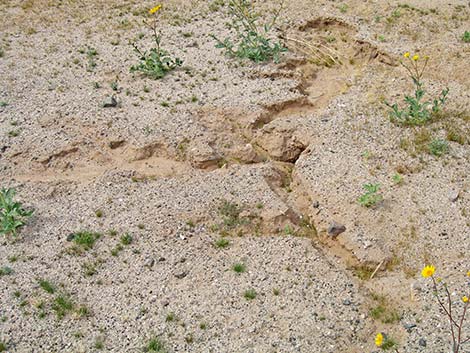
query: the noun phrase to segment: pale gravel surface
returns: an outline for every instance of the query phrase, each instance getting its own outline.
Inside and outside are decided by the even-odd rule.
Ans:
[[[470,149],[468,57],[470,47],[459,39],[470,23],[467,1],[359,1],[335,2],[288,1],[276,33],[307,37],[319,31],[336,38],[332,43],[347,57],[361,50],[348,65],[326,69],[298,62],[299,53],[288,53],[280,65],[241,63],[223,56],[208,34],[228,35],[224,10],[210,11],[208,2],[176,0],[165,3],[162,21],[166,48],[184,60],[184,66],[157,82],[128,72],[136,58],[129,43],[146,31],[140,23],[151,3],[102,1],[46,5],[40,1],[5,1],[0,6],[4,21],[0,25],[0,47],[6,51],[0,62],[0,100],[9,104],[0,108],[0,155],[1,187],[16,187],[19,199],[37,211],[16,242],[5,240],[0,245],[0,266],[10,266],[14,273],[0,277],[0,338],[11,352],[98,352],[95,342],[103,340],[105,352],[139,352],[152,336],[160,336],[169,352],[374,352],[373,337],[378,330],[393,334],[401,344],[400,352],[449,352],[448,329],[434,302],[429,281],[417,277],[423,263],[434,262],[440,276],[449,277],[456,306],[466,285],[462,279],[469,266],[470,240]],[[381,100],[400,101],[403,93],[411,88],[400,65],[390,65],[406,50],[432,56],[426,84],[433,96],[446,86],[451,88],[446,118],[420,130],[391,125]],[[399,146],[424,129],[434,137],[446,138],[448,126],[458,127],[466,140],[462,145],[449,141],[450,152],[439,159],[424,152],[413,155]],[[223,222],[217,210],[223,199],[238,203],[253,220],[230,235],[230,247],[218,250],[213,242],[221,237],[214,225]],[[86,304],[91,314],[83,319],[72,313],[59,321],[51,309],[53,297],[38,287],[38,278],[47,278],[77,304]],[[103,233],[92,250],[80,256],[67,254],[69,233],[86,229]],[[402,316],[395,324],[384,324],[370,317],[374,294],[384,295]],[[384,201],[370,210],[357,204],[363,183],[380,182]],[[350,266],[362,262],[375,266],[384,259],[399,262],[368,281],[358,280]],[[286,235],[286,224],[297,229],[306,215],[314,222],[319,234],[314,240]],[[333,242],[324,240],[326,227],[334,220],[345,225],[347,230]],[[303,32],[297,29],[316,18],[336,18],[337,22]],[[125,232],[133,235],[133,242],[113,257],[111,253]],[[87,71],[86,47],[97,49],[95,70]],[[113,93],[120,103],[117,108],[102,109],[101,103]],[[83,264],[97,262],[95,275],[85,276]],[[237,262],[246,263],[246,273],[236,274],[231,268]],[[395,185],[391,179],[398,169],[403,173],[403,184]],[[263,13],[276,7],[276,1],[259,3]],[[258,292],[251,302],[242,295],[250,287]],[[149,34],[137,42],[143,48],[152,43]],[[293,155],[294,165],[273,162]],[[207,159],[208,170],[194,169]],[[43,301],[45,316],[40,318],[39,302]],[[397,6],[404,3],[429,12]],[[174,313],[176,320],[166,321],[168,313]],[[427,348],[420,346],[419,339],[426,339]],[[302,102],[303,92],[312,105]],[[405,324],[417,325],[407,332]],[[458,191],[457,201],[449,198]],[[368,57],[378,51],[378,59]]]

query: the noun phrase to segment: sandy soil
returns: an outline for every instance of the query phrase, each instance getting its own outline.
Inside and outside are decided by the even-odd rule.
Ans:
[[[17,239],[0,238],[0,268],[10,267],[12,273],[0,276],[0,340],[10,352],[141,352],[152,338],[159,337],[168,352],[375,352],[374,335],[381,330],[395,336],[402,352],[451,352],[447,324],[433,299],[430,283],[418,275],[423,265],[432,262],[449,283],[457,307],[465,284],[464,275],[470,268],[470,82],[468,71],[470,44],[462,42],[463,33],[470,30],[470,4],[466,1],[287,1],[274,33],[290,48],[279,63],[257,64],[225,57],[209,35],[230,36],[225,1],[165,1],[161,19],[165,48],[183,60],[185,65],[157,81],[128,71],[137,61],[131,43],[148,48],[153,40],[142,22],[153,3],[148,1],[5,1],[0,2],[0,117],[0,155],[1,187],[14,187],[25,206],[36,211]],[[398,101],[414,88],[398,61],[405,50],[431,56],[424,84],[432,97],[449,86],[449,101],[440,117],[422,127],[404,127],[391,123],[383,100]],[[300,42],[321,41],[338,54],[337,63],[329,67],[314,61]],[[380,183],[383,200],[370,209],[356,202],[365,183]],[[90,250],[75,247],[71,234],[85,230],[102,234]],[[449,152],[439,157],[427,153],[426,145],[435,138],[448,139]],[[278,6],[276,0],[255,3],[262,13],[268,15]],[[72,302],[65,315],[57,315],[57,297]],[[335,238],[327,234],[333,221],[347,228]],[[102,103],[114,95],[117,107],[104,108]],[[54,289],[50,294],[39,283],[46,279]],[[234,271],[235,264],[243,264],[242,274]],[[86,56],[91,47],[98,54]]]

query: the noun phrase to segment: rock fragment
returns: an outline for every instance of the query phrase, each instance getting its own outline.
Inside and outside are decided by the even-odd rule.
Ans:
[[[332,237],[333,238],[335,238],[342,233],[346,231],[346,229],[345,225],[343,225],[334,221],[332,221],[329,226],[327,232],[328,230],[328,235]]]

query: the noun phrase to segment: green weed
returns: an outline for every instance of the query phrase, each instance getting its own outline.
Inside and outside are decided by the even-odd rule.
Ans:
[[[380,184],[374,184],[368,183],[370,184],[364,184],[363,187],[364,191],[365,189],[365,193],[358,198],[358,202],[363,206],[367,207],[371,207],[375,205],[383,199],[383,198],[378,192],[380,189]]]
[[[256,298],[257,294],[255,290],[253,289],[249,289],[245,291],[244,294],[245,299],[250,300],[252,300]]]
[[[163,353],[167,352],[163,342],[157,337],[155,337],[150,340],[144,348],[144,352],[159,353]]]
[[[216,47],[224,49],[231,57],[246,58],[256,62],[264,62],[272,59],[275,62],[279,62],[281,53],[287,50],[280,42],[274,42],[269,38],[269,34],[276,22],[283,7],[281,3],[270,22],[263,25],[258,24],[259,19],[259,15],[255,12],[252,0],[231,0],[229,4],[230,13],[233,18],[232,27],[237,31],[237,40],[234,42],[228,38],[221,40],[214,35],[210,35],[217,41]]]
[[[445,140],[439,139],[435,139],[428,145],[429,153],[430,153],[435,156],[439,157],[448,152],[449,148],[448,144]]]
[[[446,103],[449,90],[448,88],[442,90],[440,96],[432,101],[431,100],[423,101],[426,92],[423,83],[422,78],[430,58],[425,57],[422,65],[420,65],[420,59],[419,55],[412,55],[407,52],[403,56],[408,60],[406,64],[401,61],[402,66],[406,69],[415,86],[415,92],[413,96],[405,95],[405,101],[407,108],[402,110],[397,103],[391,104],[386,101],[383,103],[391,109],[389,114],[391,121],[399,124],[411,126],[422,125],[431,120],[432,116],[438,113]]]
[[[130,72],[140,72],[144,75],[154,79],[159,79],[164,77],[169,72],[184,64],[179,58],[172,58],[168,52],[161,48],[162,34],[157,28],[159,11],[161,10],[161,5],[159,5],[149,11],[152,18],[152,23],[144,22],[152,31],[156,47],[152,48],[148,51],[142,52],[135,43],[133,44],[135,52],[138,54],[139,59],[139,63],[130,68]]]
[[[28,211],[23,208],[22,204],[13,200],[16,193],[15,189],[1,189],[0,194],[0,234],[4,234],[7,235],[11,234],[16,237],[18,229],[25,225],[27,219],[33,214],[32,210]]]

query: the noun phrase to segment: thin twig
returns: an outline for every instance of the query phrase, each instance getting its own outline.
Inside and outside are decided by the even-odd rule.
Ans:
[[[371,273],[370,279],[372,279],[375,275],[384,262],[386,260],[382,260],[378,265],[372,274]]]

